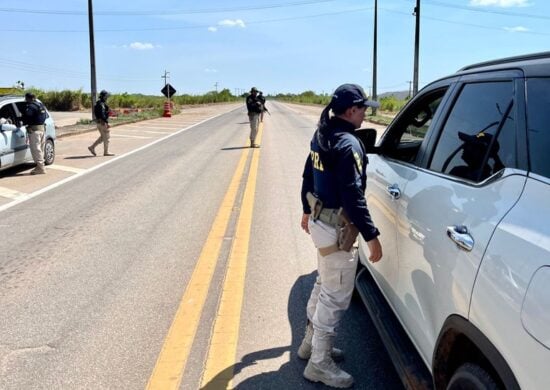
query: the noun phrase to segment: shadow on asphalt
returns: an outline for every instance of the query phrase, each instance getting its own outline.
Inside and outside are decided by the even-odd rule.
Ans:
[[[219,149],[223,151],[231,150],[246,149],[251,148],[248,146],[241,146],[239,147],[230,147]]]
[[[30,175],[30,172],[23,172],[25,171],[36,166],[34,163],[27,163],[29,164],[24,164],[20,165],[0,171],[0,179],[3,177],[7,177],[26,176]]]
[[[249,378],[231,388],[240,390],[281,389],[329,389],[325,385],[318,383],[312,383],[303,378],[303,372],[306,362],[299,359],[296,353],[304,334],[306,323],[306,305],[317,274],[315,271],[309,274],[300,276],[294,284],[290,292],[287,309],[288,317],[291,326],[292,334],[291,345],[284,346],[253,352],[242,357],[241,361],[223,370],[200,390],[215,390],[228,388],[229,381],[236,375],[248,367],[256,365],[258,361],[279,357],[286,352],[290,352],[290,360],[275,371],[265,372]],[[347,359],[339,365],[355,377],[355,389],[383,390],[392,389],[398,390],[403,388],[376,330],[359,297],[354,294],[354,298],[341,323],[336,342],[337,346],[345,350]]]
[[[72,160],[85,159],[97,157],[90,154],[86,155],[74,156],[64,157],[64,160]]]

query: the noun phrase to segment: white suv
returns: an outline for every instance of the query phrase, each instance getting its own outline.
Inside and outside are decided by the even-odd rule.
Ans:
[[[23,96],[0,96],[0,170],[26,163],[32,163],[33,161],[30,150],[28,136],[26,126],[21,124],[22,116],[26,106],[25,100]],[[56,136],[55,125],[53,119],[47,111],[44,152],[45,165],[49,165],[53,163],[55,158],[55,144]]]
[[[455,74],[427,85],[403,109],[389,126],[376,146],[369,145],[367,200],[374,222],[380,230],[384,256],[377,264],[369,264],[367,244],[360,240],[359,251],[362,267],[355,284],[375,322],[400,375],[409,388],[464,389],[550,389],[550,52],[486,62],[466,67]]]

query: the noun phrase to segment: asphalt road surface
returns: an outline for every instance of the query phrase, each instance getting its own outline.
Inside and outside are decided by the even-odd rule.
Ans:
[[[26,167],[0,172],[0,327],[0,389],[323,389],[324,385],[308,383],[301,375],[306,364],[295,356],[306,324],[305,307],[315,276],[315,251],[308,236],[300,228],[301,211],[300,196],[301,174],[320,108],[268,102],[271,113],[264,118],[259,149],[247,148],[249,123],[242,103],[196,112],[194,117],[177,116],[113,128],[112,145],[115,157],[92,157],[85,149],[98,134],[89,133],[62,138],[57,145],[57,159],[46,175],[30,176]],[[340,327],[336,343],[347,355],[342,367],[354,375],[357,389],[402,389],[386,352],[360,300],[355,298]]]

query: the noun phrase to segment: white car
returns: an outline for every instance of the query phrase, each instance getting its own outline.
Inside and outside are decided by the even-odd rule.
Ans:
[[[0,170],[19,165],[33,162],[30,150],[28,134],[25,126],[21,124],[22,116],[26,106],[25,100],[23,96],[0,96]],[[55,125],[51,116],[47,111],[44,152],[45,165],[49,165],[53,163],[55,158],[55,144],[56,136]]]
[[[358,242],[361,266],[356,285],[405,384],[410,388],[461,389],[550,389],[550,53],[540,53],[472,65],[426,86],[403,108],[386,130],[376,145],[366,145],[370,153],[367,171],[367,203],[375,224],[381,232],[383,259],[375,264],[368,263],[368,248],[364,241]]]

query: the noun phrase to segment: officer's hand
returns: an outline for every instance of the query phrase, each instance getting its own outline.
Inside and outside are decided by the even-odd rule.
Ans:
[[[367,242],[368,247],[370,252],[369,259],[372,263],[375,263],[379,261],[382,257],[382,248],[378,238],[375,238]]]
[[[302,229],[307,233],[310,234],[308,226],[308,222],[310,214],[306,214],[304,213],[302,217],[301,224]]]

